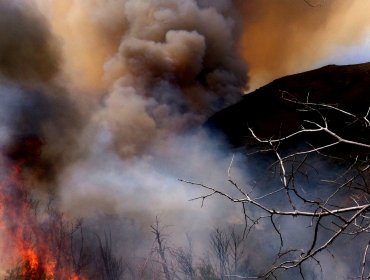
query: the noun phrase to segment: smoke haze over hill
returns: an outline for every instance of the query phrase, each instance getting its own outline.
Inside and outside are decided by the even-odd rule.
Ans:
[[[341,0],[337,1],[327,0],[291,1],[287,0],[279,1],[258,0],[246,1],[236,1],[241,7],[244,23],[242,40],[240,46],[240,51],[243,57],[248,63],[250,69],[251,87],[255,89],[279,77],[308,70],[329,64],[351,64],[365,62],[360,60],[362,55],[370,60],[368,54],[369,43],[363,40],[370,37],[370,21],[368,15],[370,5],[369,1],[349,1]],[[361,53],[351,54],[351,49],[365,42]]]

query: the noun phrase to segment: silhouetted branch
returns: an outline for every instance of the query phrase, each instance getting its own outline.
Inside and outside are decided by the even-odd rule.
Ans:
[[[355,125],[367,134],[370,127],[369,119],[370,107],[365,116],[359,116],[333,105],[310,102],[309,97],[303,102],[283,97],[285,100],[299,106],[303,106],[305,110],[311,111],[319,117],[319,121],[306,119],[298,131],[276,138],[262,139],[249,127],[251,134],[258,143],[268,145],[262,150],[272,152],[276,159],[275,165],[279,171],[280,185],[264,193],[257,195],[252,195],[251,186],[242,186],[234,181],[230,175],[234,157],[227,170],[228,183],[232,186],[230,192],[218,187],[186,180],[179,180],[187,184],[199,187],[206,193],[191,200],[201,200],[203,205],[205,200],[217,195],[225,198],[230,201],[241,205],[248,233],[261,220],[268,220],[278,237],[280,244],[276,260],[266,272],[259,276],[245,276],[234,273],[227,276],[243,279],[255,278],[275,278],[278,271],[284,271],[296,268],[301,277],[305,279],[303,264],[310,260],[321,268],[321,264],[318,257],[322,251],[327,251],[338,238],[344,236],[351,236],[356,237],[362,234],[370,233],[370,193],[369,178],[370,162],[369,158],[370,146],[366,137],[359,138],[365,141],[359,141],[350,135],[342,136],[330,127],[330,120],[322,113],[321,109],[329,110],[354,120],[348,125]],[[308,157],[312,154],[316,154],[327,159],[332,158],[322,152],[341,144],[345,144],[356,148],[355,152],[359,151],[347,168],[334,180],[326,178],[320,181],[330,185],[333,190],[317,197],[312,197],[312,192],[303,190],[303,186],[298,177],[303,176],[308,180],[309,176],[304,170],[309,166]],[[285,218],[283,217],[310,218],[310,241],[306,248],[284,249],[286,245],[286,237],[283,229],[276,218]],[[281,143],[303,134],[315,134],[317,133],[328,135],[331,142],[315,146],[309,144],[311,148],[283,155]],[[229,244],[230,240],[223,239],[223,232],[216,230],[213,247],[218,249],[219,255],[227,255],[228,247],[219,245]],[[361,279],[365,277],[365,264],[369,245],[364,250],[361,268]],[[275,205],[269,197],[276,196],[282,199],[284,193],[286,204]],[[226,256],[220,263],[220,271],[226,271]],[[341,159],[340,157],[332,157],[336,160]],[[341,161],[348,163],[348,158]],[[288,205],[292,210],[287,209]],[[234,260],[238,259],[234,255]]]

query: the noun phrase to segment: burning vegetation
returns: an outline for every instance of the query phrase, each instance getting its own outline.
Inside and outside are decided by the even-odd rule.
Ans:
[[[274,96],[255,93],[237,103],[248,86],[249,71],[244,59],[251,60],[252,83],[257,84],[271,75],[279,76],[295,67],[294,58],[302,54],[309,61],[319,58],[332,46],[324,46],[310,58],[308,49],[337,27],[335,18],[349,7],[346,1],[331,2],[318,11],[310,1],[281,1],[281,7],[268,1],[190,0],[118,0],[90,1],[0,0],[0,278],[6,280],[111,280],[134,279],[235,280],[243,277],[297,279],[297,275],[310,279],[322,275],[329,280],[335,274],[365,278],[369,271],[368,257],[369,209],[369,99],[361,97],[364,93],[351,85],[358,84],[346,69],[338,89],[344,96],[341,104],[324,103],[321,98],[331,85],[325,81],[337,80],[333,67],[326,67],[327,75],[304,74],[288,89],[279,80],[268,87]],[[314,22],[306,31],[311,34],[320,29],[322,16],[326,18],[328,29],[318,32],[311,45],[300,39],[308,37],[297,31],[282,42],[280,34],[286,34],[284,23],[276,24],[281,18],[288,18],[293,26],[302,18],[301,26]],[[224,142],[222,135],[201,126],[211,115],[225,107],[230,108],[215,116],[209,121],[225,130],[234,146]],[[367,14],[358,18],[349,25],[354,37],[359,37],[368,18]],[[339,240],[354,247],[359,254],[343,254]],[[260,26],[276,30],[276,36],[260,38]],[[352,88],[357,100],[356,110],[347,105]],[[349,14],[364,10],[359,1],[353,1]],[[250,152],[264,155],[251,162]],[[282,10],[292,13],[295,17],[280,16]],[[244,150],[239,144],[259,144]],[[269,49],[277,39],[280,50]],[[233,203],[210,198],[219,195]],[[275,68],[267,76],[264,67]],[[269,8],[279,10],[279,15],[272,14]],[[361,76],[370,72],[362,66]],[[255,64],[264,57],[263,66]],[[231,125],[226,121],[237,115]],[[294,49],[304,50],[293,54]]]
[[[72,256],[66,253],[71,247],[69,236],[65,234],[67,231],[62,216],[50,208],[46,212],[40,208],[37,201],[32,198],[32,193],[25,180],[25,170],[36,163],[40,158],[43,142],[38,138],[29,138],[21,140],[16,146],[9,147],[7,155],[1,155],[1,197],[1,235],[6,247],[8,262],[16,265],[8,274],[5,278],[6,280],[17,279],[31,280],[42,279],[48,280],[57,279],[85,279],[81,276],[77,275],[72,266]]]

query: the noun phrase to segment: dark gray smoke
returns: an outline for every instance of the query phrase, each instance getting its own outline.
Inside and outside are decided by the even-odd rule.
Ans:
[[[0,74],[11,79],[23,81],[33,81],[42,82],[47,81],[53,78],[57,72],[59,67],[60,54],[58,50],[58,45],[55,39],[51,34],[47,26],[46,18],[44,18],[27,4],[19,1],[11,1],[1,0],[0,5]]]
[[[61,55],[56,38],[52,35],[45,17],[29,3],[24,3],[20,1],[0,1],[0,85],[1,151],[15,161],[31,157],[35,158],[27,171],[31,181],[37,181],[36,188],[44,187],[50,190],[56,188],[52,186],[46,186],[45,182],[55,182],[58,170],[75,155],[77,141],[73,140],[76,135],[76,131],[83,119],[74,106],[69,93],[56,83],[60,66],[60,59]],[[41,149],[40,154],[35,151]]]

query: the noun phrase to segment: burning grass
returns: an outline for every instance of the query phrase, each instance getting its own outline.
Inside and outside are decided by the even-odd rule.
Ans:
[[[1,168],[2,172],[0,186],[0,229],[5,241],[4,247],[9,251],[7,263],[12,267],[5,278],[7,280],[15,279],[28,280],[43,280],[66,279],[81,280],[85,278],[76,274],[74,270],[72,256],[68,249],[71,241],[63,228],[63,219],[62,215],[54,215],[60,218],[51,217],[55,212],[43,213],[41,220],[38,205],[31,197],[24,180],[23,175],[24,168],[31,162],[36,161],[35,157],[40,155],[37,151],[39,147],[35,147],[35,145],[41,145],[41,141],[33,142],[27,141],[26,145],[22,146],[27,150],[17,150],[17,156],[10,160],[2,155],[1,160]]]

